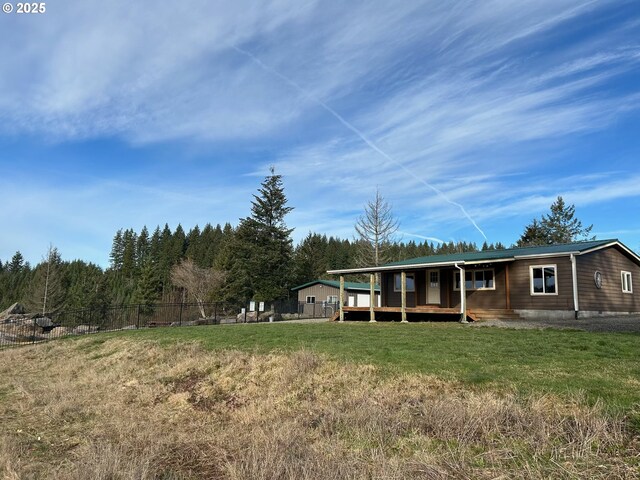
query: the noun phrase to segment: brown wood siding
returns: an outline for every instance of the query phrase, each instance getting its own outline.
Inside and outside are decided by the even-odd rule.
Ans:
[[[517,260],[510,264],[510,285],[511,308],[518,310],[574,310],[573,298],[572,269],[569,256]],[[530,267],[539,265],[557,265],[556,278],[557,295],[530,295]]]
[[[467,309],[506,309],[505,267],[503,263],[475,268],[466,268],[467,272],[479,270],[494,270],[494,280],[495,290],[467,290]],[[453,290],[454,284],[455,272],[451,271],[451,282],[449,286],[451,293],[452,307],[460,308],[460,291]]]
[[[383,297],[386,303],[382,306],[397,307],[401,307],[401,291],[394,292],[394,275],[401,272],[386,272],[382,274],[382,285],[381,287],[385,292]],[[421,284],[424,290],[424,271],[412,271],[407,274],[415,274],[415,280],[416,292],[407,292],[407,296],[406,307],[416,307],[416,296],[419,302],[420,301],[424,302],[425,293],[423,292],[420,296],[420,286]]]
[[[609,312],[640,312],[640,266],[615,247],[610,247],[577,257],[579,310],[584,311]],[[631,272],[633,293],[622,293],[621,271]],[[602,275],[602,289],[596,288],[594,280],[594,271],[600,271]]]

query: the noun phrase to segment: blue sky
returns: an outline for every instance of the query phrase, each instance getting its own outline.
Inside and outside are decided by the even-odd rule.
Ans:
[[[310,231],[352,238],[354,221],[377,187],[394,208],[405,241],[425,238],[513,243],[531,219],[545,213],[558,194],[576,206],[578,217],[600,238],[617,238],[640,252],[640,7],[637,1],[520,0],[448,1],[322,1],[284,0],[147,2],[49,1],[45,14],[0,14],[0,225],[0,259],[7,260],[17,249],[36,264],[52,242],[66,259],[79,258],[107,266],[112,237],[118,229],[181,223],[184,228],[236,221],[249,213],[250,199],[272,164],[282,176],[293,212],[287,217],[297,242]]]

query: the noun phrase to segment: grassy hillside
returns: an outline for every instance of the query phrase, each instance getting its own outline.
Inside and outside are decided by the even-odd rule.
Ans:
[[[0,352],[0,478],[107,479],[300,479],[507,478],[639,478],[640,444],[632,422],[637,398],[639,335],[589,335],[581,332],[521,331],[461,327],[457,325],[315,325],[253,325],[164,329],[93,336]],[[599,379],[612,387],[596,389]],[[593,400],[603,391],[604,403]]]
[[[144,330],[128,333],[135,338],[153,339],[169,345],[179,341],[200,341],[203,347],[211,350],[232,348],[250,352],[293,351],[301,348],[328,355],[340,361],[373,364],[392,374],[398,372],[432,374],[444,380],[493,389],[514,390],[523,393],[551,393],[570,396],[585,395],[590,402],[603,401],[608,408],[621,411],[640,403],[640,334],[601,334],[578,331],[556,330],[524,330],[472,327],[451,323],[411,323],[405,325],[381,322],[373,325],[367,323],[273,324],[249,324],[209,328],[205,327],[164,330]]]

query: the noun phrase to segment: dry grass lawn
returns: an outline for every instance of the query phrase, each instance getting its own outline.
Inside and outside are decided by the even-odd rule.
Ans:
[[[549,396],[527,396],[481,391],[421,374],[409,373],[389,378],[372,366],[341,363],[304,350],[290,353],[255,354],[233,351],[208,352],[196,342],[161,347],[157,342],[115,338],[104,341],[88,338],[0,352],[0,477],[6,479],[89,479],[104,480],[137,479],[303,479],[578,478],[639,478],[640,444],[625,424],[625,420],[579,399],[569,401]]]

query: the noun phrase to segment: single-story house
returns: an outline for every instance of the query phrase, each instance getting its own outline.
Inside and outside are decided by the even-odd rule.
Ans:
[[[327,314],[333,315],[338,309],[338,305],[340,301],[340,282],[332,280],[315,280],[293,288],[291,289],[298,292],[299,313],[315,316],[323,316]],[[343,304],[350,307],[369,307],[371,295],[371,285],[368,283],[344,282],[343,299]],[[380,306],[380,286],[374,283],[373,288],[375,299],[375,305]]]
[[[537,317],[576,318],[583,316],[634,313],[640,312],[640,256],[616,239],[577,242],[573,243],[420,257],[369,268],[333,270],[327,273],[339,275],[368,273],[373,282],[374,274],[381,275],[381,307],[359,308],[343,307],[339,313],[342,320],[352,312],[369,312],[370,320],[375,320],[376,313],[397,314],[405,322],[408,315],[415,317],[436,314],[458,315],[463,319]]]

